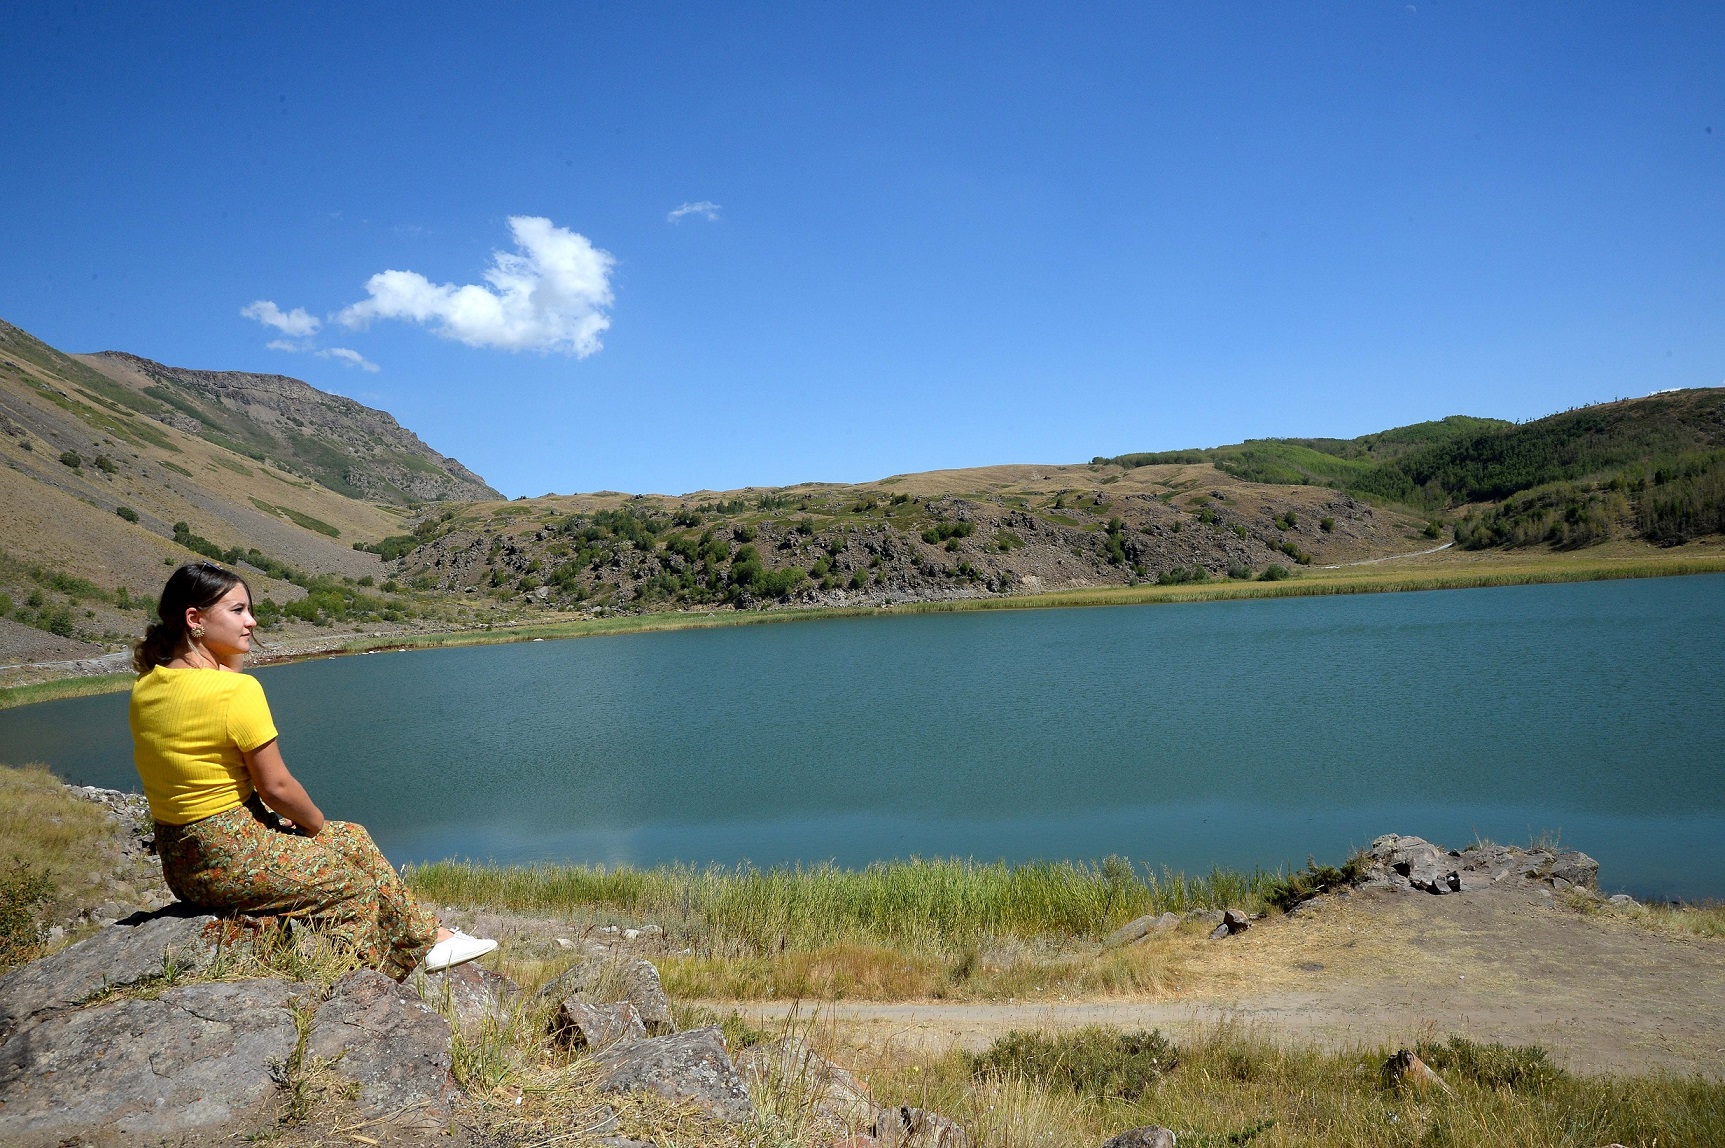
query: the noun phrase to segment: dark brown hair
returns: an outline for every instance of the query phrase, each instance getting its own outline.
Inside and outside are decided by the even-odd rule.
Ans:
[[[136,673],[143,674],[177,656],[187,637],[185,614],[188,608],[210,609],[236,585],[245,586],[249,595],[249,587],[239,575],[211,562],[194,562],[178,567],[168,579],[157,605],[158,621],[149,624],[144,635],[133,647],[133,666]]]

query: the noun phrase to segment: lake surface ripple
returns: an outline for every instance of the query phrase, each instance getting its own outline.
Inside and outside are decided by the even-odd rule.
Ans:
[[[1192,604],[848,619],[347,657],[260,670],[290,764],[330,816],[364,822],[395,862],[460,856],[506,862],[864,862],[916,855],[997,859],[1126,857],[1154,867],[1271,866],[1338,859],[1382,831],[1412,832],[1459,848],[1477,835],[1519,844],[1544,831],[1601,859],[1603,886],[1648,896],[1725,897],[1725,575],[1527,587]],[[123,695],[61,701],[0,712],[0,761],[42,760],[76,782],[135,790]]]

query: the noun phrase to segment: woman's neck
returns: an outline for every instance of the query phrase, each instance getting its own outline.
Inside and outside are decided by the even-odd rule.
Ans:
[[[165,664],[170,668],[189,668],[215,670],[230,670],[235,668],[225,663],[205,647],[195,642],[181,649],[175,657]]]

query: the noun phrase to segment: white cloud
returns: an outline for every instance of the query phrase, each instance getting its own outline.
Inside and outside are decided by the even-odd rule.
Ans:
[[[436,334],[477,347],[566,352],[583,358],[601,349],[600,334],[611,326],[606,310],[614,300],[608,277],[616,259],[582,236],[541,217],[517,216],[507,219],[518,251],[494,251],[491,267],[483,274],[490,286],[435,284],[413,271],[388,270],[372,276],[365,285],[370,297],[344,309],[335,317],[349,328],[365,328],[373,319],[399,319],[432,325]]]
[[[666,221],[674,223],[680,222],[686,216],[697,215],[709,221],[718,221],[721,205],[708,201],[699,201],[695,202],[686,202],[669,212]]]
[[[321,325],[321,321],[300,307],[284,313],[273,301],[260,299],[241,309],[241,315],[276,329],[289,336],[302,338],[315,334]]]
[[[318,357],[336,360],[371,373],[376,373],[381,370],[378,365],[368,360],[356,351],[347,348],[333,347],[324,350],[316,351]]]
[[[299,343],[285,339],[275,339],[265,344],[268,349],[294,353],[304,352],[312,349],[312,345]]]

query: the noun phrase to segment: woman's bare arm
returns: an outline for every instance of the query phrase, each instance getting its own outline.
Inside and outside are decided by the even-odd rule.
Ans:
[[[269,808],[291,821],[308,835],[314,836],[321,831],[325,819],[300,783],[290,773],[282,757],[277,740],[273,740],[244,756],[254,786]]]

